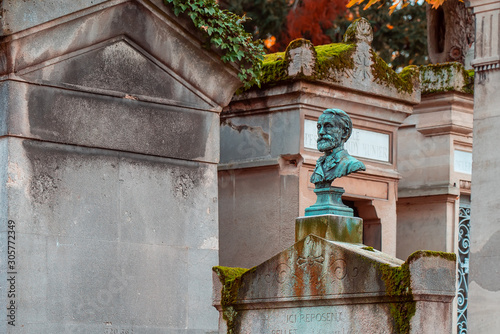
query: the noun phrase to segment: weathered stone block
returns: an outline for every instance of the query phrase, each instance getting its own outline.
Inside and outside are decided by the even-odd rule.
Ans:
[[[336,215],[319,215],[317,216],[300,217],[296,219],[295,230],[295,236],[296,242],[301,240],[310,234],[313,234],[328,240],[335,241],[339,241],[359,244],[363,243],[363,221],[361,218]]]
[[[210,306],[210,270],[217,262],[218,252],[217,223],[212,214],[217,211],[215,165],[73,146],[10,138],[1,140],[2,156],[7,152],[11,155],[1,171],[7,181],[6,194],[8,206],[2,207],[1,216],[16,221],[16,249],[17,255],[16,300],[21,301],[16,316],[16,327],[9,326],[4,333],[16,333],[19,327],[27,333],[102,333],[107,328],[131,330],[147,333],[170,332],[191,333],[182,329],[189,325],[195,333],[203,333],[216,327],[217,314]],[[0,236],[1,240],[8,240],[5,227]],[[3,271],[1,275],[5,281],[8,275]],[[106,327],[106,322],[114,325]]]

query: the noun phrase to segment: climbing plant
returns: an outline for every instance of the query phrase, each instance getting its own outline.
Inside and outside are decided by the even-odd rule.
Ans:
[[[240,62],[240,67],[238,75],[246,88],[256,84],[260,85],[258,75],[261,69],[261,65],[264,53],[264,47],[261,41],[254,41],[251,34],[245,31],[243,25],[249,18],[239,16],[226,10],[222,10],[215,0],[164,0],[165,4],[173,6],[173,9],[176,16],[183,14],[188,16],[197,28],[203,32],[211,44],[223,52],[221,59],[224,62]]]

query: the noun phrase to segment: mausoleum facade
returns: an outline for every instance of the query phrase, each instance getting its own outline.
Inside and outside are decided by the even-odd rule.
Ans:
[[[337,108],[346,111],[351,117],[354,129],[351,137],[345,145],[347,151],[365,164],[366,170],[334,181],[333,185],[345,188],[344,202],[354,209],[355,215],[363,219],[363,243],[403,260],[417,250],[445,251],[463,255],[458,260],[457,272],[463,281],[468,271],[468,248],[471,184],[473,95],[472,78],[462,65],[455,63],[406,68],[403,73],[397,74],[385,68],[388,81],[380,81],[380,61],[373,56],[367,39],[355,41],[356,52],[349,55],[355,67],[350,67],[345,44],[312,47],[307,41],[292,42],[286,52],[268,55],[264,63],[264,85],[235,95],[221,115],[221,160],[219,166],[220,264],[226,266],[253,267],[293,244],[294,219],[304,215],[305,209],[317,201],[310,178],[320,153],[316,148],[316,122],[324,109]],[[405,93],[404,84],[413,86]],[[327,68],[329,75],[318,72]]]

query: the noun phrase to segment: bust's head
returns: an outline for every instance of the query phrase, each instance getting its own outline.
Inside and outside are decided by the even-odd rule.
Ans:
[[[318,137],[317,142],[317,147],[319,151],[327,153],[339,147],[343,147],[343,145],[349,138],[352,132],[352,123],[350,117],[343,111],[339,109],[326,109],[319,118],[317,124]]]

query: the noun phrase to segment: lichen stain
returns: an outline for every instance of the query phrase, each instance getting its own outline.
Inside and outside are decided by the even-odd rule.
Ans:
[[[255,134],[263,138],[264,142],[268,145],[269,145],[269,134],[264,131],[262,127],[259,126],[257,127],[246,125],[237,125],[233,123],[228,119],[224,119],[221,124],[221,125],[225,125],[230,127],[232,129],[240,133],[243,131],[247,131],[253,134]]]
[[[194,189],[199,188],[200,183],[204,181],[204,178],[206,173],[202,170],[189,170],[174,168],[170,172],[172,179],[173,192],[174,196],[178,198],[182,198],[186,199],[192,195]]]
[[[400,266],[394,266],[386,264],[380,264],[380,268],[382,275],[382,280],[384,281],[387,295],[391,297],[396,297],[397,301],[390,303],[390,309],[393,321],[395,332],[399,334],[409,334],[411,329],[411,319],[416,311],[416,303],[413,298],[411,287],[411,277],[408,263],[404,263]]]
[[[30,193],[35,202],[40,204],[45,203],[50,200],[53,193],[58,187],[54,178],[47,174],[40,174],[33,177],[31,181]]]
[[[293,290],[294,296],[316,296],[324,294],[326,291],[325,281],[323,278],[328,268],[328,259],[325,259],[324,249],[320,241],[314,241],[311,237],[307,237],[301,242],[295,244],[295,256],[292,256],[291,261],[293,263],[292,268],[292,276],[294,280],[293,285]]]
[[[473,94],[474,86],[474,71],[467,71],[462,64],[455,62],[447,62],[449,63],[436,64],[432,64],[419,67],[422,94],[426,94],[441,93],[451,91],[456,91],[468,94]]]

